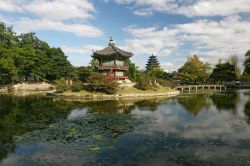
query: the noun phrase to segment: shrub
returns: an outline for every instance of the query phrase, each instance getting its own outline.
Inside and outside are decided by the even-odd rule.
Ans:
[[[74,82],[72,86],[71,85],[71,90],[74,92],[78,92],[84,89],[84,87],[83,83],[78,81],[79,82]]]
[[[71,88],[68,86],[65,78],[61,78],[55,81],[56,85],[56,92],[61,93],[65,92],[67,90]]]
[[[156,79],[154,77],[142,76],[137,80],[135,87],[142,90],[151,90],[149,89],[158,90],[159,88],[159,87],[156,83]]]
[[[179,84],[177,83],[179,82],[172,80],[158,79],[157,81],[161,86],[166,87],[173,87]]]
[[[113,94],[118,91],[118,86],[119,84],[114,80],[110,79],[104,75],[99,73],[97,73],[93,75],[88,77],[86,81],[88,85],[88,90],[93,91],[103,92],[109,94]]]

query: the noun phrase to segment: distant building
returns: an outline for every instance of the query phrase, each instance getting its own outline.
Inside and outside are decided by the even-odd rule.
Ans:
[[[157,57],[152,54],[149,58],[146,65],[146,71],[149,71],[155,68],[159,68],[160,66],[160,64],[157,58]]]
[[[128,69],[128,65],[127,67],[125,63],[126,59],[127,59],[133,56],[134,55],[130,52],[125,51],[115,46],[111,36],[108,46],[108,47],[105,48],[101,50],[94,51],[93,56],[91,56],[99,61],[99,65],[98,68],[99,72],[104,74],[105,75],[110,78],[119,80],[123,80],[128,78],[125,73]]]

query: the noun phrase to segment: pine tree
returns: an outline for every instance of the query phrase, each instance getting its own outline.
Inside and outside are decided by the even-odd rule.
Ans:
[[[152,54],[149,58],[147,63],[146,66],[146,70],[147,72],[150,71],[155,68],[159,68],[160,67],[160,63],[158,62],[157,57]]]

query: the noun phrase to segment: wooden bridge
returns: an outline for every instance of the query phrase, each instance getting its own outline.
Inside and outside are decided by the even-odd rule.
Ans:
[[[203,89],[214,90],[221,90],[219,91],[224,90],[225,90],[228,88],[224,85],[178,85],[180,86],[175,86],[174,89],[183,91],[186,90],[190,90],[188,91],[192,90],[196,90],[200,89],[205,90]]]

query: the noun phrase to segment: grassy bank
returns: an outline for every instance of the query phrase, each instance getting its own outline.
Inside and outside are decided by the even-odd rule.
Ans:
[[[55,93],[49,95],[51,95],[64,97],[75,98],[132,98],[143,97],[162,96],[170,96],[179,94],[179,91],[164,87],[161,87],[157,90],[142,90],[132,87],[128,87],[124,88],[120,88],[117,92],[117,93],[110,95],[104,93],[98,92],[91,92],[84,90],[79,91],[81,92],[77,92],[67,91],[63,93]]]

